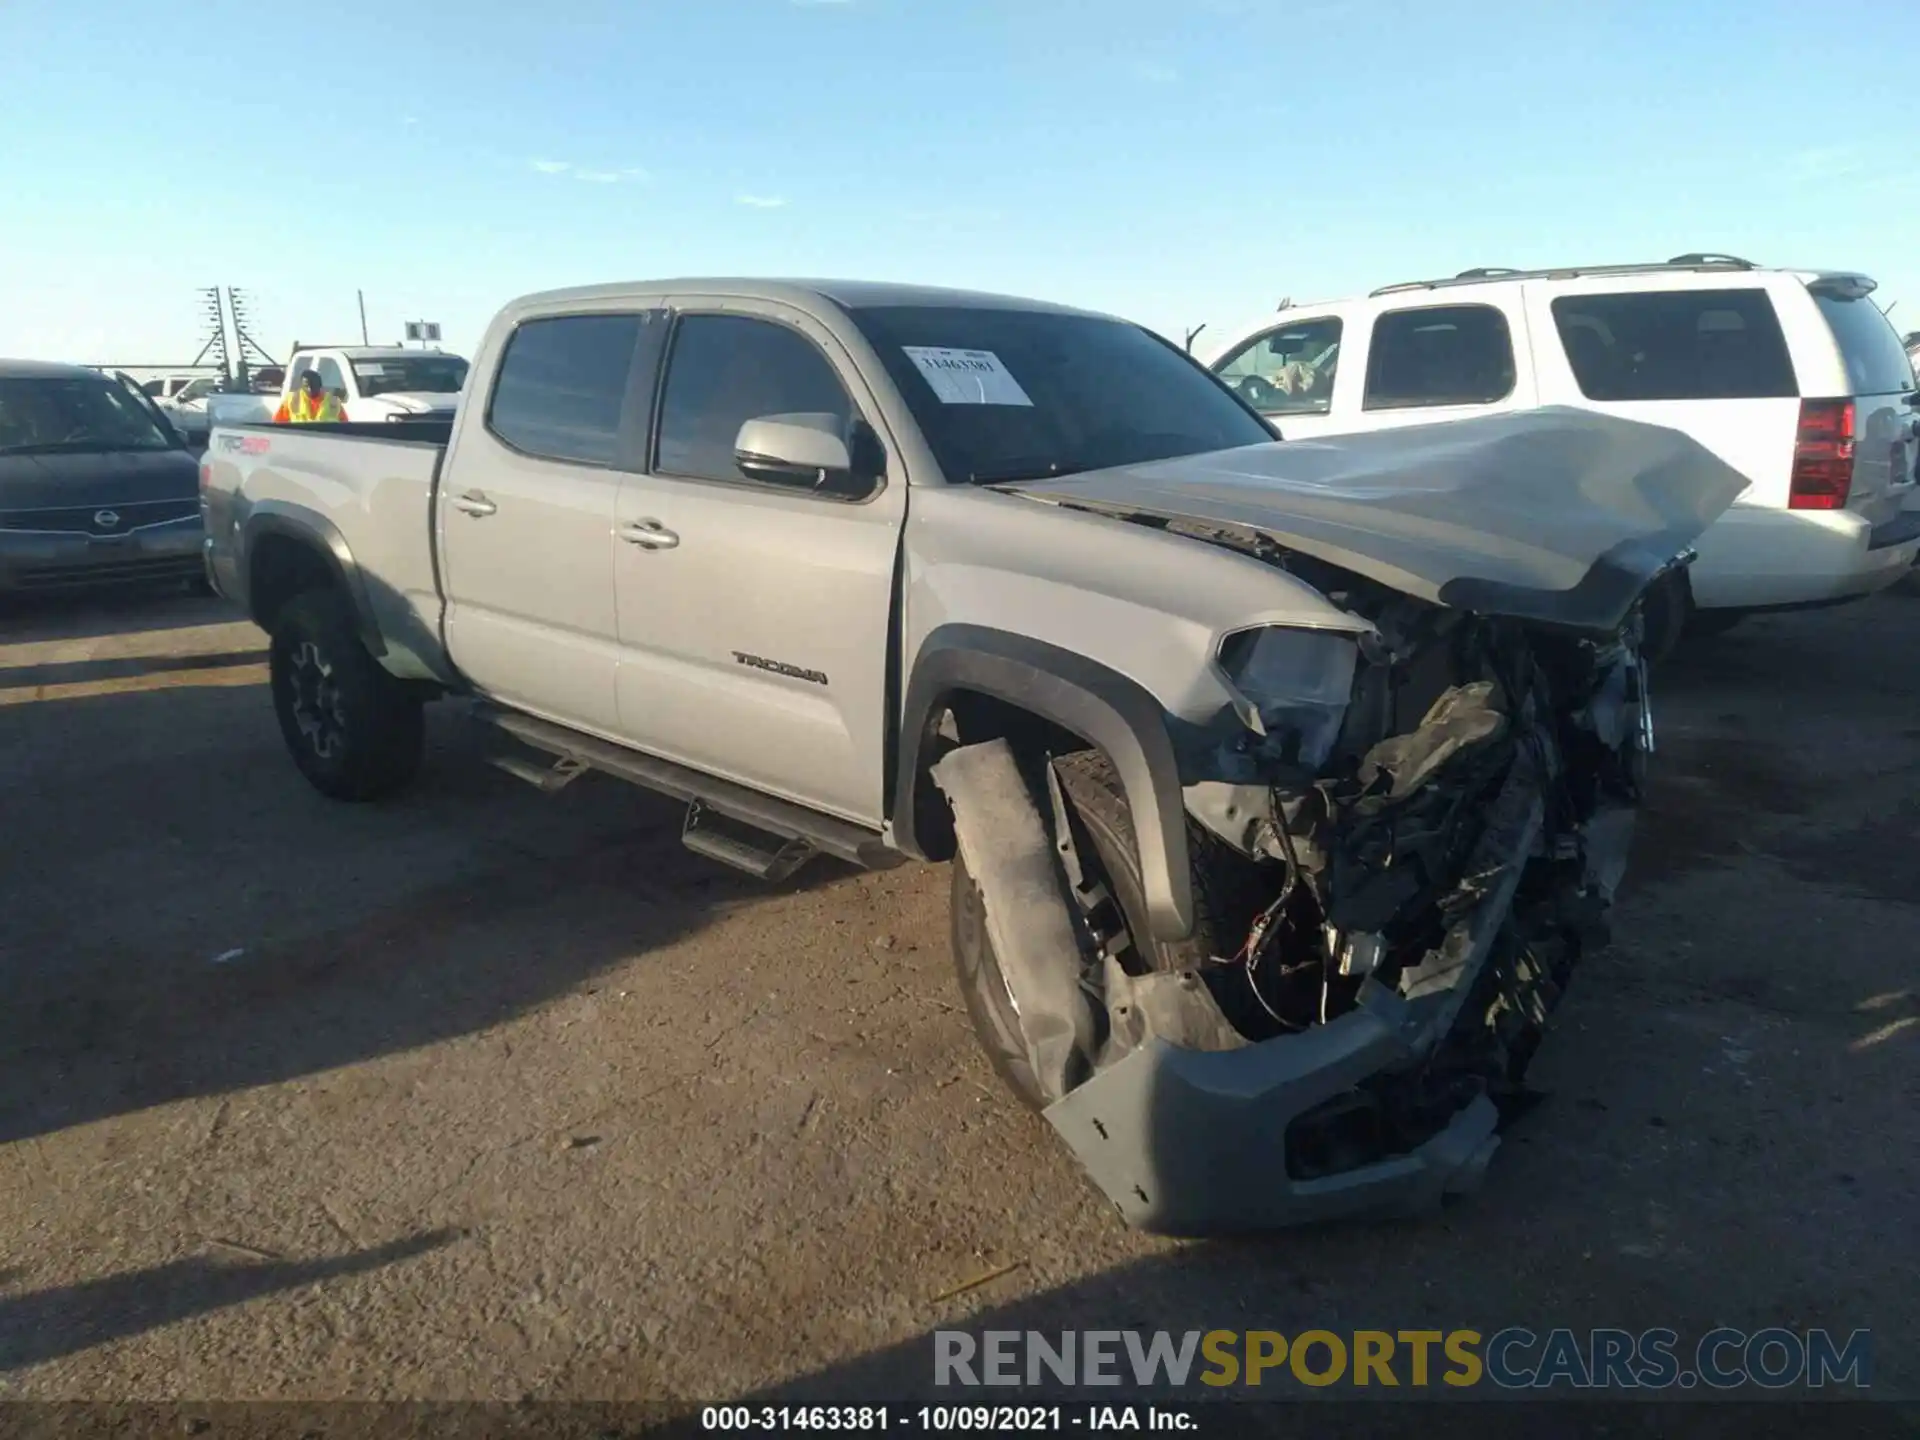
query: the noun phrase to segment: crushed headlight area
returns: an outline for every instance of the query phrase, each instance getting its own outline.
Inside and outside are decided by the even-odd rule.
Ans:
[[[1032,757],[999,740],[955,748],[934,772],[955,813],[955,950],[977,1023],[1002,1074],[1044,1114],[1130,1223],[1178,1235],[1266,1228],[1356,1212],[1418,1212],[1478,1183],[1497,1144],[1500,1119],[1525,1101],[1524,1073],[1579,959],[1604,941],[1653,735],[1635,611],[1620,633],[1600,636],[1433,605],[1340,570],[1293,556],[1287,566],[1371,627],[1353,637],[1270,628],[1222,649],[1222,665],[1240,698],[1230,720],[1175,733],[1196,917],[1193,937],[1171,944],[1144,934],[1138,853],[1117,775],[1099,751]]]

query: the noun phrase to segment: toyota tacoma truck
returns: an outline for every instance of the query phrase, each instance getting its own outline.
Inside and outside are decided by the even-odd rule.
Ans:
[[[1130,1222],[1172,1234],[1264,1228],[1346,1212],[1415,1212],[1477,1183],[1574,962],[1603,937],[1653,739],[1638,604],[1746,483],[1695,442],[1671,430],[1565,409],[1306,443],[1280,443],[1254,410],[1173,344],[1120,319],[1017,299],[879,284],[681,281],[559,291],[514,301],[492,322],[453,420],[215,429],[202,477],[210,577],[271,635],[271,702],[296,765],[326,795],[363,802],[401,791],[422,761],[422,703],[458,696],[499,740],[497,764],[550,792],[593,769],[684,801],[687,847],[771,880],[819,854],[864,866],[951,860],[953,960],[974,1029],[1006,1083],[1044,1116]]]

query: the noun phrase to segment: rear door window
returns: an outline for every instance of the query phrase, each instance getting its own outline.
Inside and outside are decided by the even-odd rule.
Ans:
[[[1367,410],[1492,404],[1508,397],[1514,389],[1516,372],[1510,329],[1504,312],[1490,305],[1474,304],[1428,307],[1387,312],[1375,319],[1368,358],[1364,406]]]
[[[629,389],[629,375],[642,325],[641,315],[629,313],[564,316],[527,320],[514,331],[501,361],[490,400],[487,423],[494,434],[518,451],[540,458],[611,467],[620,453],[622,415]]]
[[[1558,296],[1551,301],[1551,314],[1577,385],[1587,399],[1604,402],[1677,400],[1788,398],[1799,394],[1795,373],[1772,300],[1763,288],[1599,293]]]
[[[341,367],[337,361],[330,357],[322,357],[317,364],[317,369],[321,379],[323,389],[331,393],[336,392],[344,395],[346,391],[344,375]]]
[[[1841,298],[1815,293],[1814,300],[1833,333],[1844,363],[1852,395],[1880,395],[1914,390],[1913,366],[1906,351],[1887,318],[1869,298]]]

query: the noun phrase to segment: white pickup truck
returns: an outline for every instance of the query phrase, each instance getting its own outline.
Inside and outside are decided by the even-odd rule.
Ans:
[[[206,412],[212,426],[270,422],[280,405],[300,384],[302,375],[310,369],[319,373],[324,388],[341,400],[348,422],[409,420],[419,418],[451,419],[470,363],[458,355],[393,347],[329,347],[297,346],[288,364],[279,395],[215,394],[206,399]]]
[[[1026,301],[881,284],[684,281],[552,292],[511,303],[490,326],[455,420],[216,429],[201,481],[212,580],[271,634],[272,702],[295,763],[327,795],[365,801],[401,790],[421,762],[423,701],[461,696],[498,738],[502,767],[550,792],[593,769],[684,800],[688,847],[773,880],[820,852],[862,865],[953,858],[953,956],[974,1027],[1002,1077],[1046,1117],[1131,1222],[1176,1234],[1259,1228],[1349,1211],[1419,1208],[1475,1183],[1567,971],[1600,928],[1619,876],[1651,736],[1638,602],[1744,486],[1739,475],[1673,430],[1558,409],[1320,444],[1278,444],[1257,413],[1179,349],[1125,321]]]

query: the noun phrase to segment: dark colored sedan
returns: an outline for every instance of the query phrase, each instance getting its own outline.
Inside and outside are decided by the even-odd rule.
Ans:
[[[82,367],[0,360],[0,591],[58,588],[129,581],[192,580],[204,576],[197,464],[180,436],[134,385]]]

